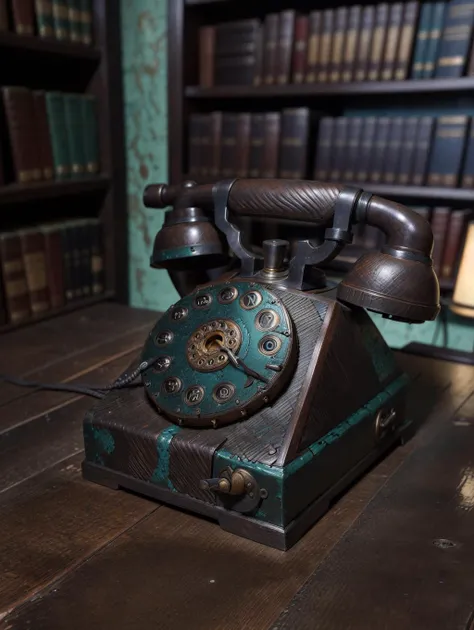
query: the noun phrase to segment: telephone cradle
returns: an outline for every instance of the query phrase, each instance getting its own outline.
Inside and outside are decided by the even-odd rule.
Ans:
[[[366,310],[400,321],[418,323],[435,318],[439,310],[439,285],[431,261],[433,238],[429,224],[414,211],[360,190],[312,181],[236,179],[203,186],[190,181],[178,186],[161,184],[148,186],[143,199],[147,207],[168,208],[163,227],[156,237],[150,265],[167,269],[182,298],[161,316],[147,338],[142,352],[122,377],[141,371],[143,386],[113,389],[89,411],[84,420],[85,458],[82,471],[86,479],[112,487],[127,489],[214,519],[223,529],[279,549],[288,550],[329,508],[333,500],[394,445],[409,438],[413,427],[404,410],[408,380]],[[376,226],[387,235],[383,250],[365,253],[337,286],[327,281],[319,266],[335,257],[352,239],[353,226],[360,223]],[[301,228],[299,233],[287,228],[292,240],[264,240],[261,250],[244,243],[246,219],[272,218]]]

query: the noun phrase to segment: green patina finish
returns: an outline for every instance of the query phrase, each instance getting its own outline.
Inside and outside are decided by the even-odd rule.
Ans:
[[[115,446],[115,441],[113,436],[109,430],[104,428],[98,428],[89,423],[85,423],[83,429],[86,457],[87,459],[101,465],[104,465],[104,457],[113,453]]]
[[[173,438],[181,429],[177,426],[173,425],[162,431],[157,438],[157,444],[158,464],[150,480],[151,482],[174,491],[176,491],[169,478],[169,462],[170,458],[169,447]]]
[[[199,246],[185,246],[169,249],[163,249],[158,252],[155,252],[151,260],[155,262],[173,260],[192,257],[201,255],[201,251],[203,248]]]

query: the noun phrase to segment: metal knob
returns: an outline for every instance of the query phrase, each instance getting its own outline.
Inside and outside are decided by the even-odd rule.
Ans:
[[[281,271],[285,269],[289,250],[289,242],[281,239],[272,239],[263,241],[264,271],[268,273]]]

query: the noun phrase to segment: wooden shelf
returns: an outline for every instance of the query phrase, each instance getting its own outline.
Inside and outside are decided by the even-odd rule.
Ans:
[[[39,316],[33,317],[23,322],[17,323],[11,323],[1,326],[0,327],[0,333],[8,332],[24,326],[28,326],[35,323],[49,319],[77,310],[105,301],[114,297],[114,293],[110,291],[100,295],[94,296],[73,302],[64,306],[59,309],[52,310]]]
[[[273,85],[267,86],[218,86],[210,88],[202,88],[198,86],[189,86],[185,88],[185,96],[190,99],[240,99],[273,98],[277,97],[286,98],[315,96],[320,97],[330,97],[360,95],[428,94],[433,93],[471,93],[474,89],[474,77],[459,78],[395,81],[339,83],[303,84]]]
[[[24,51],[36,54],[40,53],[54,56],[80,59],[99,60],[101,55],[100,50],[93,47],[50,39],[44,39],[37,36],[25,36],[7,32],[5,33],[0,33],[0,51],[7,52]]]
[[[64,196],[79,195],[107,189],[110,183],[110,178],[106,176],[100,176],[96,177],[79,180],[59,181],[44,181],[28,184],[12,184],[0,187],[0,205],[7,204],[21,203],[35,200],[51,198],[58,198]]]

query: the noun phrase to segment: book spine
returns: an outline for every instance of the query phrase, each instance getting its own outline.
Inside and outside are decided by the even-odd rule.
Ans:
[[[419,121],[419,117],[407,117],[404,122],[404,126],[402,138],[402,144],[400,154],[400,158],[397,171],[397,176],[395,182],[401,185],[407,185],[411,183],[411,179],[413,174],[416,142],[417,132]]]
[[[214,59],[215,37],[215,27],[211,26],[205,26],[200,28],[199,33],[199,83],[201,87],[212,87],[214,83]]]
[[[78,222],[78,236],[80,252],[80,278],[81,296],[85,298],[89,297],[92,293],[92,281],[91,258],[91,242],[89,236],[89,220],[85,219]]]
[[[19,35],[34,35],[34,15],[33,0],[14,0],[12,3],[13,20],[15,33]]]
[[[277,177],[279,160],[279,152],[281,121],[281,114],[278,112],[265,112],[264,131],[264,143],[262,177],[267,178],[273,178]]]
[[[210,114],[211,128],[211,142],[210,153],[211,157],[210,162],[210,169],[209,173],[211,177],[218,177],[220,172],[221,141],[222,133],[222,112],[218,111],[215,111]]]
[[[249,166],[250,142],[250,133],[251,117],[250,113],[239,113],[237,116],[236,150],[236,167],[235,172],[237,177],[243,178],[248,176]]]
[[[52,0],[52,9],[54,28],[54,32],[56,39],[63,41],[67,41],[70,37],[68,7],[66,0]]]
[[[361,148],[358,161],[356,177],[357,181],[362,182],[368,181],[371,156],[374,147],[376,126],[377,117],[373,116],[369,116],[364,119],[361,140]]]
[[[461,77],[464,73],[471,43],[474,19],[474,1],[466,2],[466,0],[453,0],[448,4],[445,24],[443,30],[440,45],[439,54],[436,65],[435,77]]]
[[[44,239],[44,246],[46,266],[47,284],[49,291],[50,302],[52,309],[58,309],[64,306],[64,290],[63,267],[63,260],[60,229],[58,225],[52,225],[41,227]]]
[[[279,15],[275,13],[267,15],[264,21],[264,40],[263,63],[263,70],[264,84],[269,85],[275,83],[277,75],[277,47],[278,39]]]
[[[394,78],[397,80],[403,80],[407,79],[411,61],[419,12],[419,2],[409,2],[404,6],[403,19],[400,36],[397,58],[395,66]]]
[[[35,0],[35,6],[37,27],[38,33],[41,38],[50,38],[54,37],[54,26],[51,0]]]
[[[465,146],[469,120],[467,116],[442,116],[437,121],[436,129],[432,152],[430,158],[428,180],[428,185],[432,186],[451,187],[456,187],[458,183]]]
[[[391,119],[388,146],[384,165],[383,182],[389,184],[393,184],[396,180],[397,171],[400,160],[404,123],[405,119],[402,117],[395,117]]]
[[[335,119],[334,137],[332,153],[331,166],[329,177],[330,181],[336,182],[340,182],[345,171],[346,161],[345,161],[347,149],[348,137],[348,118],[342,116]]]
[[[319,69],[318,80],[321,82],[325,82],[329,79],[330,64],[332,52],[334,24],[335,11],[332,8],[327,10],[323,11],[323,22],[320,48]]]
[[[403,14],[403,4],[400,2],[390,6],[388,21],[387,37],[384,54],[383,65],[381,73],[382,80],[390,80],[394,77],[396,56],[398,48],[402,28]]]
[[[369,181],[376,183],[378,183],[382,181],[385,159],[388,148],[388,144],[390,128],[390,123],[391,119],[388,117],[379,117],[377,120],[375,133],[374,146],[370,162],[370,166],[368,170],[369,177]]]
[[[361,24],[362,12],[362,8],[359,4],[354,6],[350,7],[348,17],[348,29],[346,35],[341,77],[342,81],[349,82],[353,80],[357,53],[357,48],[359,40],[359,33]]]
[[[363,81],[367,79],[369,62],[373,32],[375,20],[375,8],[372,6],[365,6],[362,11],[362,22],[358,47],[355,71],[355,81]]]
[[[249,164],[249,176],[252,178],[258,178],[262,176],[264,145],[265,118],[264,114],[252,114],[251,119],[250,145]]]
[[[440,277],[449,280],[454,279],[457,260],[458,260],[461,248],[463,234],[466,222],[470,212],[469,210],[452,210],[450,214],[449,225],[446,237],[446,241],[442,260]]]
[[[199,177],[201,173],[200,147],[201,143],[200,124],[200,114],[191,114],[189,120],[188,145],[188,155],[189,161],[188,166],[189,174],[193,177]]]
[[[43,176],[44,180],[49,180],[53,179],[54,173],[54,166],[52,149],[46,108],[45,91],[35,91],[33,95],[35,114],[35,124],[37,132],[39,149]]]
[[[255,55],[240,55],[235,57],[232,56],[228,57],[217,58],[215,62],[215,70],[214,79],[215,85],[253,85],[255,73]]]
[[[47,283],[44,237],[39,229],[29,229],[19,231],[23,259],[29,296],[31,312],[34,316],[47,312],[50,308],[49,294]]]
[[[450,212],[450,208],[438,207],[433,209],[431,221],[432,232],[433,232],[434,243],[432,255],[433,267],[436,274],[440,275],[443,256],[444,252],[445,242],[448,227]]]
[[[348,16],[348,9],[345,7],[340,7],[336,10],[332,52],[330,64],[329,79],[332,82],[337,82],[341,80],[343,65],[344,53],[346,41],[346,36]]]
[[[211,161],[212,157],[211,152],[211,141],[212,129],[211,127],[212,123],[210,115],[204,114],[199,117],[199,134],[200,138],[199,142],[200,148],[200,167],[199,171],[200,175],[203,179],[207,179],[210,175]]]
[[[101,295],[105,290],[105,270],[103,246],[103,227],[101,222],[97,220],[90,220],[90,231],[91,235],[89,239],[91,246],[91,259],[92,293],[94,295]]]
[[[280,13],[279,20],[278,45],[277,62],[277,82],[280,84],[287,84],[290,79],[293,46],[295,23],[295,10],[288,10]]]
[[[461,187],[470,189],[474,188],[474,124],[471,123],[471,128],[468,140],[467,141],[466,153],[464,162],[462,170]]]
[[[256,43],[255,62],[255,66],[253,82],[254,86],[261,86],[263,83],[263,74],[264,70],[263,66],[264,56],[264,30],[262,25],[260,25],[256,34]]]
[[[387,30],[389,11],[388,4],[384,3],[376,5],[375,16],[375,26],[372,39],[368,72],[368,79],[371,81],[376,81],[380,79],[381,67],[384,56],[385,43],[387,36]]]
[[[97,175],[100,170],[100,154],[99,131],[97,104],[97,98],[93,95],[81,95],[82,112],[83,148],[85,159],[85,171],[87,175]]]
[[[0,258],[2,270],[5,303],[8,319],[12,323],[18,323],[29,319],[31,314],[29,297],[20,238],[17,233],[12,232],[0,234]]]
[[[93,42],[92,31],[93,14],[92,9],[92,0],[79,0],[79,4],[81,29],[81,43],[88,46],[92,45]]]
[[[333,153],[333,142],[334,132],[336,125],[336,118],[330,117],[322,117],[319,126],[316,151],[316,156],[314,174],[314,179],[321,181],[328,181],[332,168],[331,158]]]
[[[319,75],[319,65],[322,30],[322,11],[313,11],[310,15],[309,37],[308,48],[306,82],[309,83],[315,83]]]
[[[69,178],[71,173],[71,162],[69,142],[67,136],[64,99],[62,94],[57,92],[46,92],[45,96],[48,119],[48,124],[51,137],[55,174],[56,180],[64,180]]]
[[[84,131],[82,123],[82,101],[80,96],[75,94],[63,94],[65,115],[66,132],[70,149],[70,159],[71,157],[70,170],[71,178],[76,179],[83,177],[86,171],[86,162],[84,140]]]
[[[411,184],[418,186],[423,186],[426,181],[426,176],[433,135],[435,121],[433,117],[427,116],[422,116],[419,120],[415,145],[414,163],[413,166]]]
[[[224,177],[230,177],[235,176],[237,163],[237,137],[237,114],[225,113],[224,112],[222,120],[222,131],[221,154],[221,175]]]
[[[7,0],[0,0],[0,32],[5,32],[9,31],[9,18],[8,13]],[[0,292],[0,300],[1,298],[1,290]],[[2,311],[3,313],[3,308]]]
[[[422,79],[424,76],[424,69],[427,61],[428,39],[430,36],[432,25],[433,11],[434,5],[430,3],[426,3],[422,5],[418,30],[416,35],[416,39],[411,72],[411,78],[416,79]]]
[[[81,0],[68,0],[68,14],[69,28],[70,40],[75,43],[82,43],[82,31],[81,8]]]
[[[355,181],[357,169],[358,159],[360,151],[363,123],[363,118],[359,117],[348,117],[347,142],[347,155],[345,161],[345,170],[342,176],[343,181],[350,182]]]
[[[306,69],[309,29],[309,18],[306,16],[298,16],[295,21],[295,41],[292,64],[292,81],[299,84],[303,83],[306,73]]]
[[[308,143],[310,120],[310,111],[306,108],[283,109],[282,115],[281,128],[280,151],[279,177],[287,179],[302,179],[306,176]]]
[[[432,6],[432,14],[431,23],[426,46],[426,54],[423,71],[423,78],[432,78],[434,74],[436,66],[446,14],[448,3],[444,0],[437,2]]]

